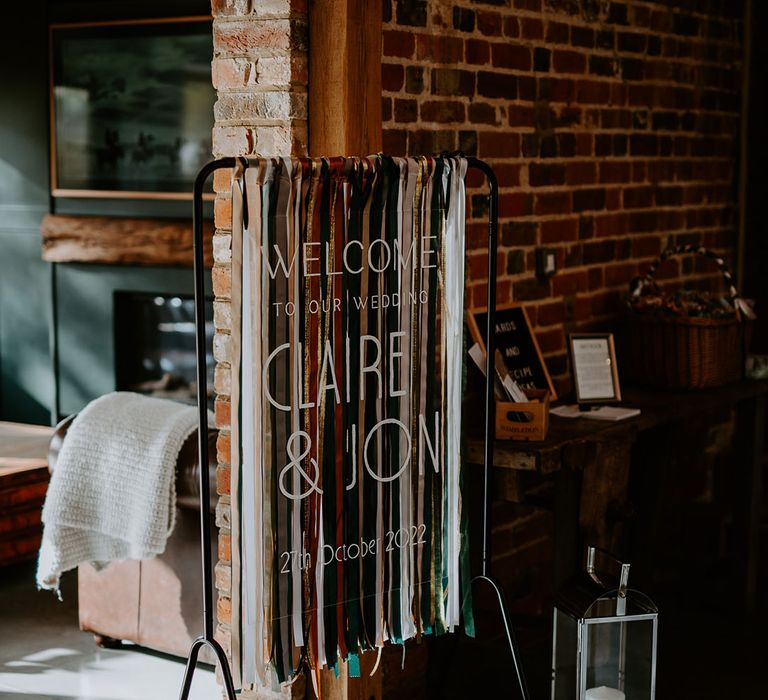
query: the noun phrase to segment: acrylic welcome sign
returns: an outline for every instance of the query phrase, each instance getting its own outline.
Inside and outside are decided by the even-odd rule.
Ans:
[[[463,340],[465,160],[460,158],[393,159],[379,156],[366,159],[295,160],[252,160],[236,171],[233,183],[232,288],[232,434],[233,666],[241,686],[266,681],[271,668],[279,681],[292,677],[302,666],[316,670],[384,644],[453,629],[461,621],[467,546],[461,506],[460,437]],[[465,622],[472,620],[465,604]]]

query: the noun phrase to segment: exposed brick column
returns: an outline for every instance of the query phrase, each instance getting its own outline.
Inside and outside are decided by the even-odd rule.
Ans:
[[[214,51],[212,66],[213,83],[218,93],[213,134],[214,156],[260,155],[267,156],[306,155],[307,137],[307,0],[212,0]],[[230,171],[219,171],[214,178],[216,197],[214,212],[215,221],[213,282],[215,335],[214,339],[216,410],[216,425],[220,430],[217,446],[217,491],[220,496],[215,517],[219,531],[218,561],[216,568],[218,638],[228,653],[230,648],[231,601],[230,480],[230,422],[231,238],[231,214]],[[252,694],[244,693],[242,698],[276,697],[267,690]]]

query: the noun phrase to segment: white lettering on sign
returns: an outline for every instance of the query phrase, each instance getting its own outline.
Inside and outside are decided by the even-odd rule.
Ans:
[[[356,265],[350,261],[353,251],[360,256],[361,261],[365,261],[372,272],[380,273],[389,269],[403,271],[413,269],[416,265],[418,256],[422,268],[429,269],[436,268],[437,250],[435,246],[436,236],[422,236],[418,249],[414,239],[406,250],[398,239],[390,243],[383,239],[374,239],[366,249],[361,241],[353,240],[347,242],[341,250],[341,269],[336,269],[329,243],[305,242],[291,252],[289,261],[277,244],[273,244],[271,250],[263,245],[261,251],[266,271],[272,279],[277,279],[278,272],[283,278],[288,279],[293,271],[297,257],[301,250],[302,272],[304,277],[317,277],[324,273],[329,276],[345,274],[358,275],[364,272],[362,262]]]

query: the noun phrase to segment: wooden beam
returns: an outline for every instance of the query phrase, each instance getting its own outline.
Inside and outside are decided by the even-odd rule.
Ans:
[[[193,259],[191,222],[187,220],[120,218],[113,217],[48,215],[43,220],[41,226],[43,259],[52,262],[71,262],[128,265],[158,265],[191,267]],[[212,222],[205,222],[205,261],[209,268],[213,263],[211,246],[213,227]]]
[[[380,700],[383,696],[383,679],[380,667],[372,676],[371,673],[376,666],[378,657],[377,651],[373,650],[369,650],[360,656],[360,676],[355,678],[351,677],[347,678],[347,691],[349,700]]]
[[[309,10],[309,134],[310,155],[314,157],[343,155],[362,156],[378,152],[382,147],[382,129],[381,110],[382,0],[312,0]]]
[[[320,672],[320,694],[323,700],[381,700],[383,693],[381,668],[379,667],[372,677],[371,672],[376,666],[378,655],[377,650],[369,650],[359,657],[360,676],[356,677],[349,676],[348,662],[340,662],[338,676],[334,671],[326,669]],[[314,697],[314,692],[307,696]]]
[[[382,0],[311,0],[309,7],[309,155],[313,157],[328,156],[363,156],[379,152],[382,148],[382,129],[381,110]],[[360,657],[361,674],[359,678],[349,677],[347,664],[342,663],[338,677],[331,670],[320,673],[321,693],[323,698],[335,700],[379,700],[382,696],[382,676],[380,668],[373,676],[369,675],[376,664],[377,652],[369,651]]]

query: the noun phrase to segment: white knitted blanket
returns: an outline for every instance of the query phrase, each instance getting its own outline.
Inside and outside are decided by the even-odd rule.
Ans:
[[[175,506],[175,468],[180,448],[197,425],[197,408],[167,400],[152,398],[129,392],[115,392],[94,400],[76,417],[65,437],[49,487],[42,515],[44,529],[38,564],[37,583],[40,588],[58,591],[60,574],[85,562],[93,562],[99,565],[114,560],[150,558],[164,551],[167,538],[174,526]]]

